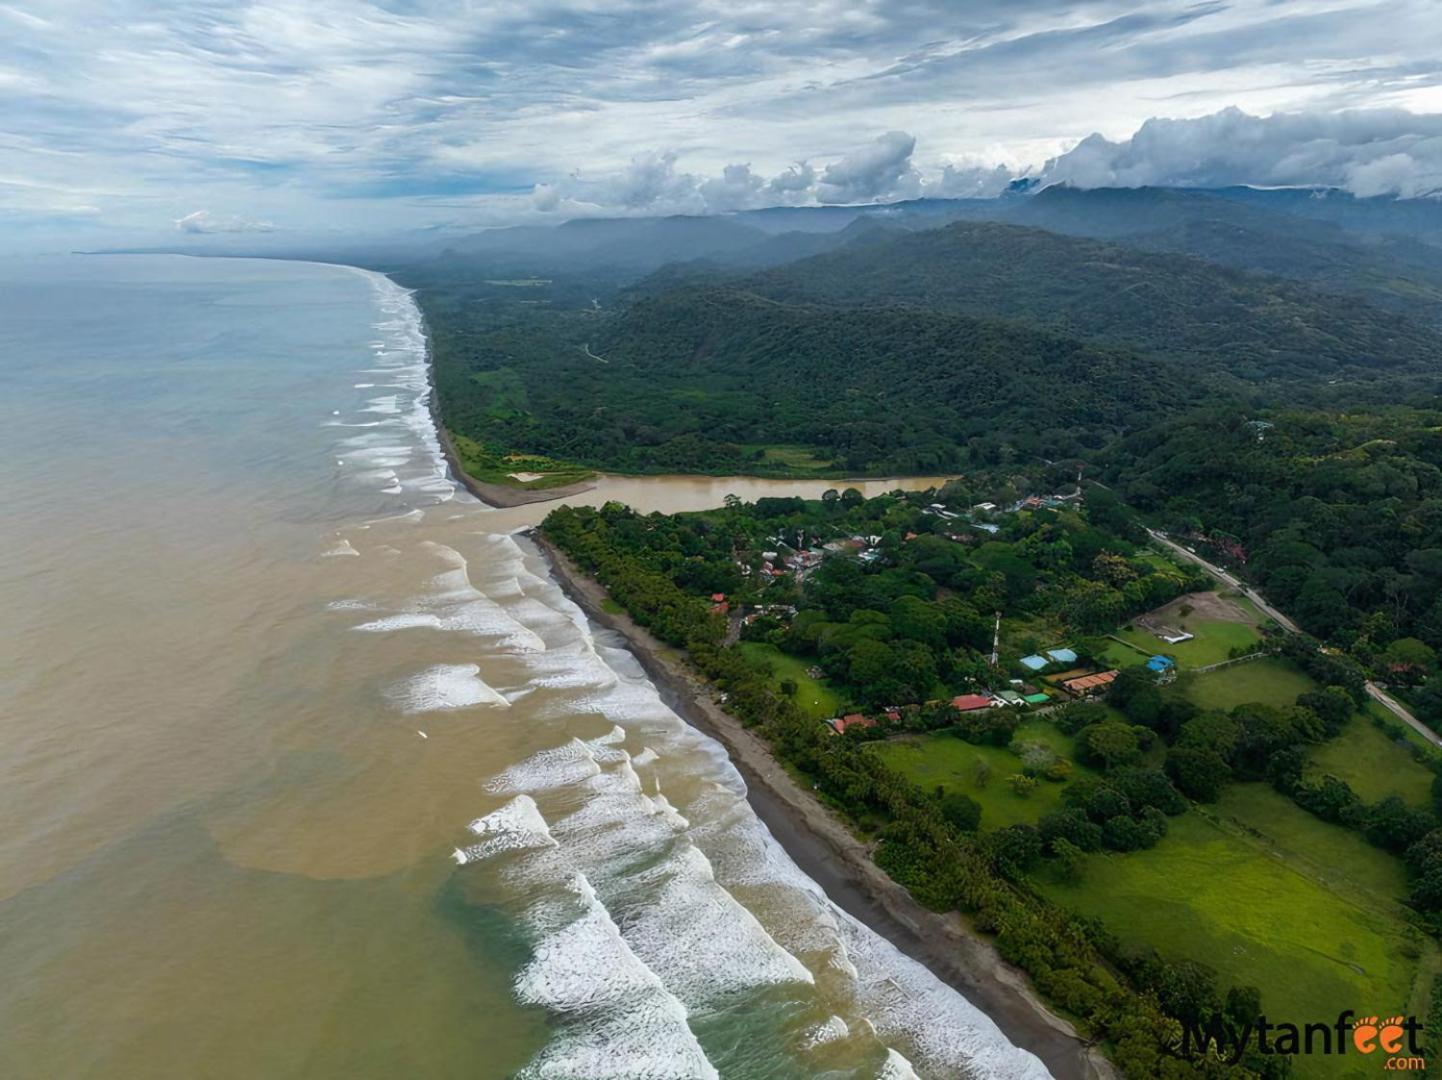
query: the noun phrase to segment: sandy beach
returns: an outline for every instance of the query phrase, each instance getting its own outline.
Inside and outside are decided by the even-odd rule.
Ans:
[[[1058,1080],[1085,1080],[1116,1076],[1110,1064],[1040,1001],[1021,972],[1004,962],[991,944],[969,930],[957,914],[940,915],[925,909],[873,862],[867,845],[777,763],[766,744],[718,705],[709,686],[692,671],[681,652],[661,642],[625,614],[605,610],[606,591],[534,529],[526,535],[549,564],[556,581],[593,621],[622,635],[670,708],[698,729],[722,743],[745,780],[751,806],[794,861],[838,906],[882,935],[984,1011],[1013,1043],[1037,1055]]]

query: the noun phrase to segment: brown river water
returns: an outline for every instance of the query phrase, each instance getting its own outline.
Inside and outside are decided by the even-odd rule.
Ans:
[[[158,257],[72,258],[0,263],[0,440],[8,467],[0,536],[0,1077],[764,1077],[1045,1076],[1038,1060],[1010,1045],[986,1016],[826,900],[758,822],[724,750],[671,713],[619,640],[587,624],[520,531],[551,508],[490,509],[455,487],[436,446],[419,317],[407,293],[377,275],[313,264]],[[610,478],[572,502],[620,501],[666,512],[718,505],[725,495],[814,494],[835,483],[674,477]]]

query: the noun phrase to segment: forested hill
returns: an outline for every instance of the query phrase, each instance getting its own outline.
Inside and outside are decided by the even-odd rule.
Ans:
[[[656,441],[685,432],[709,441],[739,444],[786,443],[822,448],[847,469],[928,471],[963,464],[958,448],[983,435],[1006,434],[1015,444],[1052,457],[1102,445],[1112,437],[1182,407],[1190,394],[1184,381],[1152,359],[993,321],[892,306],[840,310],[801,304],[784,304],[726,287],[677,289],[633,303],[599,340],[607,363],[603,414],[587,423],[604,429],[575,439],[616,439],[603,455],[635,454],[634,465],[663,450]]]
[[[1187,255],[1225,266],[1295,279],[1327,292],[1357,295],[1380,307],[1408,314],[1430,325],[1442,327],[1442,249],[1422,242],[1406,231],[1371,233],[1350,231],[1337,222],[1306,217],[1269,206],[1224,197],[1222,193],[1160,188],[1082,190],[1059,185],[1007,206],[1004,221],[1071,235],[1114,241],[1130,247]]]
[[[1245,382],[1367,376],[1372,372],[1435,371],[1442,360],[1442,334],[1400,315],[1380,310],[1359,299],[1321,292],[1297,283],[1227,268],[1192,257],[1127,248],[1101,241],[988,222],[959,222],[946,227],[828,253],[757,274],[746,281],[750,289],[776,300],[844,306],[897,302],[930,311],[1006,318],[1187,363],[1188,371]]]

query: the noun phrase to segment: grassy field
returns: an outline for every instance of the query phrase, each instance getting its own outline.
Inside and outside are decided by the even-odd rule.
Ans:
[[[1250,806],[1251,792],[1242,794],[1230,808],[1249,821],[1264,812],[1271,831],[1260,838],[1209,820],[1194,810],[1172,820],[1169,834],[1152,850],[1126,855],[1090,855],[1083,880],[1076,884],[1044,883],[1041,888],[1057,903],[1100,920],[1123,941],[1149,945],[1166,957],[1198,959],[1216,970],[1221,983],[1262,987],[1264,1008],[1271,1018],[1303,1021],[1334,1017],[1343,1008],[1380,1012],[1405,1012],[1414,1005],[1421,958],[1429,950],[1400,918],[1393,904],[1380,898],[1394,882],[1355,868],[1350,871],[1370,885],[1365,889],[1322,882],[1308,874],[1312,859],[1341,858],[1350,841],[1344,836],[1318,834],[1311,824],[1280,813],[1282,805]],[[1309,1059],[1309,1075],[1348,1075],[1332,1066],[1343,1059]],[[1310,855],[1294,854],[1285,844],[1307,849]],[[1316,830],[1332,828],[1315,821]]]
[[[1317,684],[1303,672],[1283,660],[1264,658],[1208,672],[1183,677],[1179,682],[1184,693],[1198,705],[1204,708],[1228,710],[1240,704],[1257,702],[1279,706],[1291,705],[1299,694],[1317,688]]]
[[[803,471],[825,471],[833,468],[830,458],[818,456],[812,449],[802,446],[786,445],[744,446],[749,452],[762,451],[761,464],[768,468]]]
[[[1233,648],[1253,645],[1260,640],[1260,634],[1251,626],[1244,623],[1219,619],[1184,619],[1185,629],[1196,636],[1191,640],[1171,645],[1142,629],[1119,629],[1116,635],[1140,649],[1145,655],[1164,654],[1173,656],[1182,670],[1218,663],[1228,659]],[[1124,657],[1132,651],[1113,641],[1112,646]],[[1146,657],[1133,653],[1129,662],[1134,663]],[[1108,659],[1112,657],[1112,650],[1108,649]]]
[[[1381,910],[1403,899],[1407,892],[1407,875],[1403,861],[1372,845],[1356,831],[1322,821],[1264,783],[1239,783],[1229,786],[1219,802],[1201,811],[1215,816],[1219,822],[1239,826],[1255,840],[1263,842],[1270,852],[1286,858],[1292,865],[1332,891]]]
[[[1390,794],[1397,794],[1410,804],[1421,807],[1430,805],[1433,774],[1431,770],[1414,760],[1407,747],[1398,745],[1366,716],[1358,715],[1353,718],[1336,738],[1309,750],[1309,775],[1331,774],[1347,782],[1358,795],[1368,802],[1375,802]]]
[[[748,658],[760,660],[769,666],[777,682],[787,679],[793,680],[798,688],[795,700],[799,707],[810,716],[818,720],[828,719],[844,711],[846,703],[842,696],[827,683],[813,678],[806,673],[808,665],[805,661],[785,654],[772,645],[760,642],[743,642],[739,647]]]
[[[452,443],[466,473],[479,481],[527,490],[537,490],[568,485],[590,479],[595,475],[593,471],[541,456],[511,455],[502,456],[475,440],[451,433]],[[512,474],[540,474],[537,478],[524,481],[516,479]]]
[[[1021,759],[1004,747],[976,746],[949,734],[904,737],[873,745],[873,751],[923,789],[931,792],[939,785],[951,790],[960,790],[978,802],[983,808],[981,827],[984,831],[1019,823],[1033,823],[1043,815],[1059,807],[1065,784],[1042,781],[1027,797],[1015,794],[1006,779],[1022,770]],[[1024,722],[1015,733],[1018,740],[1042,742],[1074,763],[1073,777],[1091,774],[1091,770],[1075,764],[1073,741],[1045,720],[1035,719]],[[976,784],[977,767],[984,762],[990,769],[990,779],[983,787]]]

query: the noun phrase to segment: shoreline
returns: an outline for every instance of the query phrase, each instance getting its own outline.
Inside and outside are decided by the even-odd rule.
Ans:
[[[429,387],[426,397],[427,406],[440,448],[453,480],[484,504],[503,509],[559,499],[593,490],[596,485],[592,480],[554,488],[537,490],[506,487],[477,480],[465,470],[439,408],[438,389],[430,331],[424,310],[415,297],[417,290],[399,284],[387,274],[381,274],[393,284],[405,290],[418,315],[422,337],[427,378]]]
[[[991,944],[970,931],[957,914],[943,915],[925,909],[873,862],[868,849],[826,808],[784,770],[761,739],[720,708],[708,688],[689,671],[679,653],[661,643],[624,613],[612,614],[602,607],[607,592],[532,526],[520,534],[534,546],[560,588],[596,624],[619,633],[667,705],[688,724],[722,744],[746,785],[748,803],[781,848],[833,903],[931,972],[989,1018],[1011,1043],[1034,1054],[1058,1080],[1112,1080],[1118,1075],[1109,1061],[1039,999],[1022,972],[1006,963]],[[555,500],[594,489],[594,481],[539,491],[523,491],[477,481],[465,471],[441,417],[429,328],[423,310],[408,288],[420,318],[429,386],[426,400],[444,458],[455,481],[483,503],[503,508]]]
[[[514,488],[478,480],[466,472],[456,451],[449,432],[440,421],[435,386],[434,372],[429,359],[430,351],[427,343],[427,363],[430,374],[431,390],[429,407],[443,453],[454,479],[478,499],[491,506],[504,509],[561,499],[594,490],[598,484],[594,479],[551,488],[539,489]]]
[[[693,727],[720,742],[747,785],[747,800],[783,850],[832,902],[925,967],[993,1021],[1010,1042],[1036,1055],[1058,1080],[1099,1080],[1117,1075],[1112,1065],[1037,997],[1023,973],[1005,962],[990,943],[968,930],[958,914],[939,914],[924,908],[872,861],[868,847],[781,767],[761,738],[719,707],[709,687],[688,669],[680,651],[665,645],[623,613],[613,614],[603,607],[607,592],[534,528],[523,534],[535,547],[564,592],[594,623],[620,634],[668,706]]]

